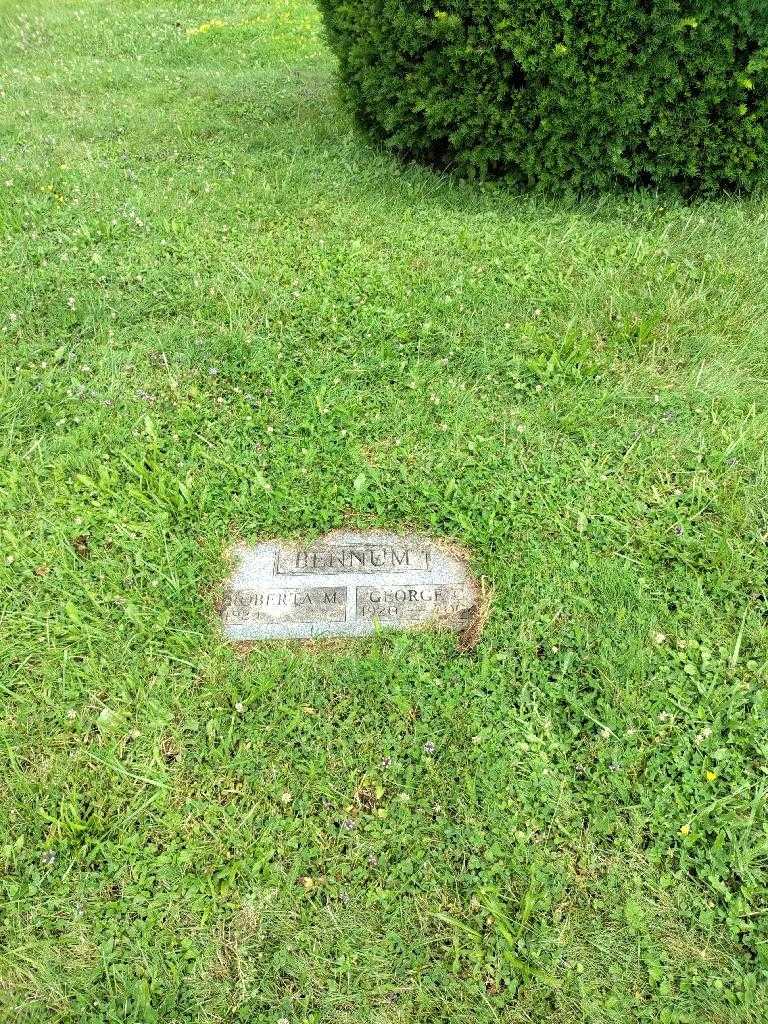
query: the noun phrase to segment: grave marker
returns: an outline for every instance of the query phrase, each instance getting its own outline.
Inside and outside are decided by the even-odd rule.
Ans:
[[[336,531],[312,543],[268,541],[251,546],[239,544],[233,550],[234,569],[226,585],[220,609],[224,636],[233,641],[370,635],[377,628],[415,629],[429,626],[463,632],[473,624],[478,606],[478,586],[469,571],[466,558],[442,542],[413,534],[400,535],[381,531]]]

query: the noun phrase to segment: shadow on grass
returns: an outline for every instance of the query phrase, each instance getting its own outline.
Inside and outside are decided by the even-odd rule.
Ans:
[[[691,216],[723,222],[761,209],[765,196],[685,199],[673,191],[635,190],[582,197],[568,192],[559,195],[515,188],[501,180],[471,181],[444,169],[434,168],[408,160],[374,139],[356,119],[343,100],[333,66],[301,63],[281,68],[279,76],[255,71],[208,96],[208,107],[224,117],[211,125],[211,132],[221,140],[224,125],[227,145],[246,155],[273,151],[279,160],[290,159],[294,168],[316,189],[325,182],[331,194],[343,190],[348,199],[386,203],[389,209],[498,217],[543,225],[568,221],[599,225],[630,224],[635,231],[646,226],[657,231],[663,222]]]

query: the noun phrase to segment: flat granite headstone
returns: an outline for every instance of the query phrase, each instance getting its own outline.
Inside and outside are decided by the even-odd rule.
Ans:
[[[414,534],[397,534],[380,531],[336,531],[311,543],[268,541],[252,546],[238,544],[231,551],[235,566],[226,586],[220,610],[224,636],[233,641],[369,635],[378,627],[408,630],[430,626],[461,632],[472,626],[478,604],[478,586],[468,570],[466,558],[444,543]]]

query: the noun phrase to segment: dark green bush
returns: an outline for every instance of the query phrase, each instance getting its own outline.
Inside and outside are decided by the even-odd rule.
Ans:
[[[396,152],[471,176],[501,175],[522,186],[589,191],[618,186],[675,186],[687,192],[755,188],[768,180],[768,0],[391,0],[320,0],[331,45],[338,57],[344,86],[362,123]]]

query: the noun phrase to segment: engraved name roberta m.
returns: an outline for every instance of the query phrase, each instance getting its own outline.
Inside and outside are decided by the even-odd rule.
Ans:
[[[291,575],[322,573],[328,574],[350,572],[401,572],[430,569],[430,552],[426,546],[366,545],[317,545],[309,548],[292,550],[281,549],[278,554],[275,570],[276,574]]]
[[[265,621],[342,622],[346,620],[346,601],[347,593],[345,587],[310,587],[306,588],[254,589],[232,591],[226,595],[222,611],[224,622],[233,626]]]

